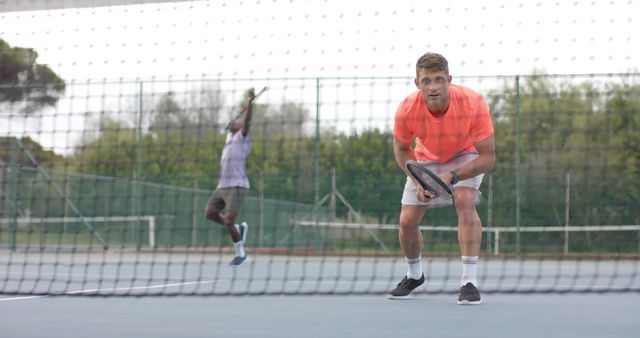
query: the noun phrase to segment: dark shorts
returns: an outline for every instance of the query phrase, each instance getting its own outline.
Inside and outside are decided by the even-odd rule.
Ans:
[[[214,205],[220,210],[226,209],[226,211],[231,211],[240,212],[241,207],[248,192],[248,189],[240,187],[229,187],[227,188],[219,188],[214,190],[208,201],[208,205]]]

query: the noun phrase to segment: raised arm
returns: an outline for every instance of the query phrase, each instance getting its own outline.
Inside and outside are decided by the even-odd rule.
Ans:
[[[252,116],[253,105],[253,101],[255,97],[255,92],[253,88],[252,88],[247,91],[247,100],[248,98],[246,109],[244,114],[244,118],[242,130],[243,135],[246,136],[249,132]]]

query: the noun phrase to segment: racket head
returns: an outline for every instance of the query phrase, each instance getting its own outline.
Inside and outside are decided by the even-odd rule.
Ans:
[[[413,160],[408,160],[406,164],[407,169],[414,179],[419,182],[422,188],[440,197],[447,199],[453,199],[453,190],[448,184],[443,181],[433,172],[426,167]]]
[[[238,115],[225,126],[225,130],[230,130],[232,125],[234,122],[234,120],[240,117],[246,112],[247,108],[248,107],[243,107]],[[254,101],[265,92],[268,88],[269,87],[265,86],[257,93],[254,93],[254,96],[253,101]],[[251,90],[255,90],[252,88],[247,91]]]
[[[264,92],[269,88],[265,86],[265,87],[262,88],[259,92],[255,94],[254,99],[254,100],[264,93]]]

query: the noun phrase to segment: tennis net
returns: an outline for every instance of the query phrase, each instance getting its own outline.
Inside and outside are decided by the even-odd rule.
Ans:
[[[94,230],[106,239],[117,238],[120,244],[110,243],[104,247],[78,230],[60,231],[60,223],[82,229],[77,218],[19,220],[18,244],[15,248],[1,247],[0,271],[4,272],[0,284],[0,293],[8,295],[123,296],[162,296],[183,295],[218,296],[239,295],[386,294],[399,276],[406,272],[406,264],[397,243],[397,225],[297,221],[280,230],[285,235],[271,246],[257,246],[258,239],[248,240],[250,261],[240,269],[227,266],[233,254],[222,233],[218,245],[196,247],[184,246],[154,246],[154,217],[86,218],[87,222],[101,222]],[[640,263],[633,247],[621,253],[606,243],[620,234],[637,236],[640,226],[589,226],[580,228],[558,229],[551,227],[525,228],[526,250],[522,255],[515,255],[513,228],[484,229],[486,233],[494,233],[493,252],[483,254],[479,271],[482,293],[561,293],[640,292]],[[457,293],[460,264],[455,226],[420,226],[426,241],[423,262],[429,286],[422,293]],[[141,221],[148,227],[149,246],[139,247],[132,241],[127,244],[122,240],[123,223]],[[572,248],[568,254],[563,252],[563,240],[557,233],[572,232],[572,242],[579,243],[587,239],[601,251]],[[56,225],[55,230],[43,231],[45,224]],[[591,236],[578,236],[587,231]],[[110,231],[119,234],[110,237]]]
[[[470,1],[437,6],[428,1],[370,1],[364,8],[341,1],[81,1],[53,0],[49,1],[1,1],[0,64],[0,295],[138,296],[181,295],[386,294],[406,272],[407,265],[397,237],[401,198],[406,178],[394,159],[395,113],[401,101],[416,92],[415,61],[426,51],[446,56],[454,85],[468,88],[484,98],[492,118],[497,151],[495,167],[483,177],[477,211],[483,226],[478,277],[482,293],[640,292],[640,140],[640,74],[633,70],[640,56],[618,32],[640,31],[637,19],[610,20],[609,25],[595,25],[583,16],[621,18],[638,12],[638,2],[591,1],[588,5],[547,0],[516,4],[498,0],[491,5]],[[236,253],[226,228],[207,219],[204,212],[221,171],[221,159],[232,122],[245,114],[248,88],[269,88],[253,103],[247,171],[250,188],[237,221],[249,224],[245,249],[250,260],[240,269],[228,266]],[[420,226],[424,239],[423,264],[429,293],[458,293],[461,264],[455,208],[429,209]],[[434,38],[416,52],[416,41],[424,41],[425,28]],[[529,27],[558,27],[552,32]],[[466,25],[450,25],[451,16]],[[424,28],[425,14],[433,24]],[[602,28],[613,29],[607,38]]]

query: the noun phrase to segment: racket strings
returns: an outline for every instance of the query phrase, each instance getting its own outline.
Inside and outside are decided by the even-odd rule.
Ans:
[[[424,189],[438,196],[443,198],[450,199],[453,197],[453,193],[452,188],[448,184],[444,182],[434,173],[424,166],[415,161],[408,161],[406,165],[409,171],[417,180]]]

